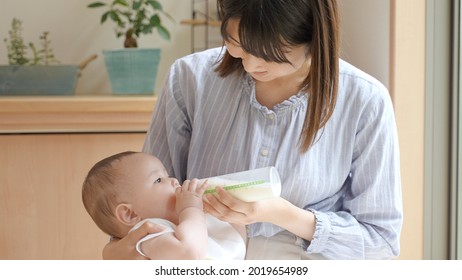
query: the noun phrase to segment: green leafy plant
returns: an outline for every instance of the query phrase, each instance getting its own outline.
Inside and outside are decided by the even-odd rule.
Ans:
[[[32,64],[35,65],[40,64],[49,65],[55,63],[60,63],[55,57],[53,50],[51,47],[51,41],[48,37],[49,33],[50,32],[44,31],[40,37],[40,40],[42,48],[40,49],[38,51],[33,43],[29,43],[29,47],[30,47],[33,53],[33,57]]]
[[[9,65],[49,65],[53,63],[60,63],[55,57],[52,50],[51,46],[51,42],[48,37],[49,32],[44,31],[39,38],[41,43],[41,49],[37,49],[33,43],[29,43],[27,48],[22,35],[22,21],[13,17],[11,29],[9,32],[9,40],[5,37],[4,41],[6,45]],[[32,58],[27,57],[27,53],[28,47],[32,50]]]
[[[106,9],[101,18],[101,25],[109,19],[115,23],[115,33],[118,38],[125,34],[124,48],[136,48],[138,45],[137,40],[141,35],[150,34],[155,28],[161,37],[167,40],[170,40],[170,33],[164,25],[162,24],[161,15],[165,16],[171,20],[174,21],[170,15],[164,11],[159,1],[153,0],[113,0],[110,4],[100,1],[92,3],[87,6],[89,8],[99,8],[103,7]]]
[[[23,65],[27,64],[30,60],[26,57],[27,55],[27,47],[24,42],[22,35],[22,23],[19,19],[13,18],[12,23],[12,27],[9,32],[9,36],[10,40],[6,38],[3,40],[6,44],[7,48],[8,61],[10,65]]]

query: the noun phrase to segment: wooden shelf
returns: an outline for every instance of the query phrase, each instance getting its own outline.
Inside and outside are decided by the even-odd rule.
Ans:
[[[189,25],[191,30],[191,51],[192,53],[215,47],[221,46],[222,42],[219,30],[221,23],[217,7],[216,1],[202,0],[191,0],[191,14],[190,18],[185,19],[180,22],[183,25]],[[213,43],[210,38],[214,36],[220,39],[218,44]],[[202,40],[203,43],[196,44]]]
[[[155,96],[138,96],[134,97],[128,96],[81,97],[73,96],[68,96],[64,97],[0,97],[0,134],[23,133],[86,132],[142,132],[147,130],[156,100]]]

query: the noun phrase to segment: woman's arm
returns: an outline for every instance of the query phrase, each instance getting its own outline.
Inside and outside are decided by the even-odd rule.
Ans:
[[[275,224],[309,241],[304,244],[308,254],[321,254],[324,258],[337,259],[389,259],[399,255],[399,240],[402,223],[402,209],[398,143],[392,106],[389,97],[383,98],[372,98],[363,108],[354,134],[351,161],[348,167],[349,173],[344,182],[339,188],[337,197],[333,196],[335,206],[326,207],[325,201],[317,201],[299,208],[286,201],[277,200],[252,203],[245,203],[219,193],[217,197],[207,197],[206,211],[225,221],[246,224],[258,222],[267,222]],[[329,172],[322,173],[328,176]]]

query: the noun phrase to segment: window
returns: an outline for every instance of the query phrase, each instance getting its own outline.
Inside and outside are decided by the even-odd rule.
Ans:
[[[462,172],[462,62],[461,64],[462,50],[460,32],[462,26],[461,17],[462,13],[461,0],[454,1],[453,30],[453,79],[452,90],[453,94],[452,105],[452,143],[451,193],[451,223],[450,246],[450,252],[451,258],[458,259],[462,259]]]

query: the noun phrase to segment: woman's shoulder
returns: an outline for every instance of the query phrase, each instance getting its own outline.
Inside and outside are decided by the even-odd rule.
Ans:
[[[198,70],[202,69],[207,70],[214,70],[215,66],[220,60],[224,52],[223,48],[216,48],[208,49],[203,51],[192,53],[177,59],[173,64],[177,67]]]
[[[339,95],[344,94],[350,98],[354,98],[379,100],[387,100],[391,99],[388,90],[383,83],[371,75],[349,63],[343,60],[340,60],[339,67]]]
[[[371,75],[360,69],[345,61],[341,60],[339,66],[339,86],[337,103],[338,111],[340,111],[343,116],[346,112],[350,112],[355,115],[360,114],[393,114],[393,106],[391,97],[388,90],[383,83]]]
[[[377,79],[371,75],[351,64],[344,60],[340,60],[339,65],[339,72],[340,82],[347,83],[351,83],[357,85],[368,87],[378,87],[386,91],[388,91],[381,81]]]

